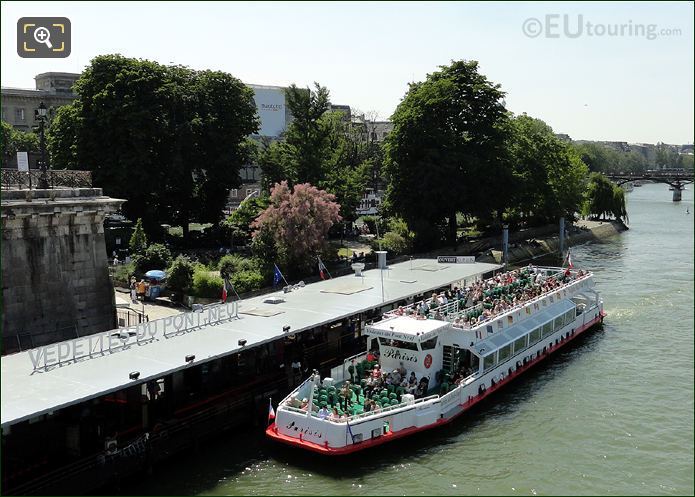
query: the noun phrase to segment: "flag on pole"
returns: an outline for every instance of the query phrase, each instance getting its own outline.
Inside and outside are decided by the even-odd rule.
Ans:
[[[573,268],[573,264],[571,258],[571,253],[569,249],[568,248],[567,256],[565,262],[567,265],[569,269],[571,269]]]
[[[268,423],[275,419],[275,411],[272,405],[272,398],[270,398],[269,401],[268,421]]]
[[[318,257],[318,267],[321,279],[325,280],[327,276],[330,278],[332,278],[325,265],[320,258],[320,256],[316,256]]]
[[[284,277],[276,264],[274,264],[274,269],[273,286],[277,286],[280,282],[281,280],[285,280],[286,281]]]
[[[225,303],[227,302],[228,294],[229,290],[233,290],[233,286],[228,278],[224,278],[223,282],[222,297],[222,302]]]

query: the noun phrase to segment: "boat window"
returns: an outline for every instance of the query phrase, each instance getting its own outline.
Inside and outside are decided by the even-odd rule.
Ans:
[[[435,337],[420,343],[422,344],[421,345],[422,350],[427,350],[434,349],[436,345],[438,337]]]
[[[516,353],[526,348],[527,344],[527,336],[524,336],[514,341],[514,352]]]
[[[533,344],[539,341],[541,337],[541,327],[534,329],[529,335],[529,344]]]
[[[575,311],[576,310],[572,309],[565,314],[565,324],[567,325],[573,322],[575,318]]]
[[[491,368],[496,364],[496,360],[495,359],[496,353],[492,353],[484,357],[483,366],[484,366],[484,370],[487,370]]]
[[[502,362],[509,358],[511,354],[512,343],[507,345],[499,349],[498,360],[498,362]]]
[[[412,342],[408,342],[390,339],[382,337],[378,337],[379,344],[382,346],[386,346],[416,351],[418,350],[416,343]]]
[[[556,331],[557,331],[563,327],[564,325],[564,315],[556,318],[555,317],[554,323],[554,327]]]
[[[551,321],[543,325],[542,332],[542,336],[545,337],[549,335],[553,332],[553,322]]]

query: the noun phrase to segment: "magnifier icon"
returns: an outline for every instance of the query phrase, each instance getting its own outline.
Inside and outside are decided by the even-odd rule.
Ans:
[[[52,44],[50,41],[50,32],[47,28],[43,27],[39,27],[35,29],[33,36],[36,42],[45,44],[50,49],[52,49]]]

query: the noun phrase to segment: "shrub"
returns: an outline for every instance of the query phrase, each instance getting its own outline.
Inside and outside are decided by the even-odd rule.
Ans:
[[[233,273],[231,280],[235,290],[239,294],[257,290],[263,287],[264,278],[259,269],[255,269],[251,270],[244,270]]]
[[[172,258],[171,253],[167,247],[161,244],[153,244],[146,248],[144,255],[135,256],[137,269],[143,273],[149,270],[158,269],[162,270],[166,268],[170,265]]]
[[[368,227],[370,234],[377,235],[377,222],[379,222],[378,233],[382,237],[387,230],[388,219],[381,217],[381,218],[374,216],[363,216],[362,220]]]
[[[130,277],[134,274],[136,270],[136,266],[134,262],[129,263],[115,266],[112,274],[114,286],[128,287],[130,282]]]
[[[167,271],[167,283],[169,288],[173,291],[182,294],[188,291],[191,287],[193,282],[194,266],[188,257],[181,255],[179,255],[173,262]]]
[[[193,280],[191,289],[191,293],[195,296],[203,298],[214,298],[221,297],[223,281],[219,276],[212,274],[206,270],[202,270],[196,269],[193,275]]]
[[[226,255],[221,258],[219,262],[218,267],[220,274],[223,278],[233,276],[235,273],[243,271],[252,271],[258,268],[254,260],[247,258],[245,258],[237,254],[233,254],[229,255]]]

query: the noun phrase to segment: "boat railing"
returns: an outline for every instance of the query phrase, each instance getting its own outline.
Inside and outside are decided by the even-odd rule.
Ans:
[[[380,410],[365,412],[356,414],[345,419],[335,420],[331,420],[332,422],[339,423],[351,422],[371,417],[377,418],[384,414],[389,414],[396,410],[403,408],[409,408],[416,405],[435,400],[440,398],[437,394],[424,397],[419,399],[415,399],[412,403],[404,402],[391,406],[378,409]]]
[[[348,369],[354,359],[355,364],[359,363],[367,357],[367,350],[359,353],[345,359],[343,363],[331,369],[330,376],[333,380],[335,384],[343,381],[350,376]]]
[[[466,307],[467,297],[463,299],[456,299],[428,310],[425,316],[419,313],[419,309],[423,302],[427,303],[432,299],[426,299],[403,306],[383,314],[385,319],[402,315],[410,316],[417,319],[438,319],[452,322],[464,315],[465,313],[482,311],[484,307],[482,301],[472,306]],[[589,275],[589,272],[585,275],[577,277],[577,270],[571,270],[571,275],[575,277],[572,281],[550,291],[544,293],[540,296],[536,298],[505,310],[503,314],[487,317],[480,316],[479,320],[473,326],[469,323],[464,323],[458,327],[468,330],[477,327],[481,324],[509,312],[513,312],[524,306],[558,290],[562,289],[571,284]],[[566,269],[556,267],[544,266],[534,266],[535,270],[540,271],[544,278],[553,277],[557,276],[563,273]],[[444,295],[441,292],[438,296]]]

